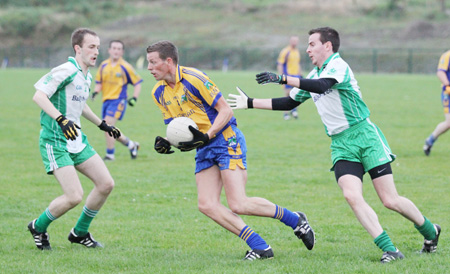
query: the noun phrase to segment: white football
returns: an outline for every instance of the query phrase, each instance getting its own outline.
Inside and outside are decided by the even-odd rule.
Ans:
[[[171,145],[176,146],[174,147],[179,147],[179,142],[185,142],[192,141],[193,139],[193,135],[191,131],[188,129],[189,125],[194,127],[194,128],[198,129],[198,127],[196,123],[191,119],[187,117],[178,117],[176,118],[175,118],[169,123],[167,127],[166,134],[167,138]]]

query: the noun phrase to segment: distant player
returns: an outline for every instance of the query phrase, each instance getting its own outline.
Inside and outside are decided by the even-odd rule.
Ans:
[[[282,74],[298,78],[301,77],[301,64],[300,66],[301,57],[300,53],[298,49],[299,37],[297,36],[291,36],[290,39],[289,45],[282,49],[277,60],[277,69],[279,74],[282,75]],[[293,108],[292,110],[284,112],[284,119],[289,120],[291,116],[298,120],[298,115],[297,108]],[[283,88],[286,97],[288,96],[292,86],[285,84]]]
[[[71,243],[78,243],[90,248],[103,247],[100,243],[94,240],[88,230],[92,221],[108,197],[114,186],[114,182],[105,164],[89,143],[86,136],[82,131],[80,117],[82,116],[116,139],[120,136],[120,131],[96,116],[86,103],[88,99],[92,77],[88,68],[95,66],[100,40],[96,33],[89,29],[81,28],[74,31],[71,39],[76,58],[70,57],[67,62],[53,69],[39,80],[35,85],[36,90],[33,99],[42,109],[41,114],[41,127],[39,142],[40,150],[46,172],[54,175],[62,188],[63,194],[52,201],[46,210],[36,219],[29,223],[28,228],[32,235],[37,248],[43,250],[51,250],[47,229],[51,223],[76,206],[83,200],[83,190],[77,171],[89,178],[94,184],[94,188],[87,197],[85,205],[76,225],[69,234],[68,239]]]
[[[268,99],[256,99],[250,98],[243,92],[239,90],[240,95],[230,95],[229,104],[236,109],[253,108],[275,110],[288,110],[299,105],[309,99],[314,101],[327,133],[331,138],[331,156],[336,180],[353,212],[360,223],[373,238],[375,243],[383,252],[380,263],[387,263],[391,261],[404,258],[403,254],[395,247],[386,231],[382,227],[375,212],[364,199],[362,182],[363,176],[366,172],[370,174],[374,187],[384,206],[399,213],[406,218],[414,223],[415,228],[425,237],[421,252],[430,253],[436,250],[441,229],[439,225],[432,224],[411,201],[397,194],[390,163],[395,159],[382,132],[369,118],[370,112],[364,102],[352,70],[339,54],[340,39],[337,31],[331,28],[326,27],[309,30],[309,45],[306,52],[315,66],[306,78],[298,78],[266,72],[257,75],[258,84],[276,83],[294,86],[288,97]]]
[[[194,136],[194,141],[181,143],[180,150],[185,151],[196,150],[195,160],[196,164],[195,173],[198,195],[198,208],[204,214],[229,231],[243,239],[251,249],[245,256],[244,260],[266,259],[274,257],[272,249],[263,238],[248,226],[244,222],[238,215],[250,215],[275,218],[293,229],[296,236],[301,239],[308,249],[313,249],[315,242],[315,235],[308,222],[305,214],[301,212],[292,212],[265,199],[257,197],[247,197],[245,187],[247,179],[246,162],[246,144],[244,136],[237,126],[236,120],[231,109],[227,104],[219,89],[207,75],[196,69],[178,65],[178,51],[175,45],[168,41],[161,41],[148,46],[147,51],[148,69],[157,81],[152,91],[154,102],[161,110],[165,125],[177,117],[188,117],[195,121],[199,128],[197,131],[192,125],[190,129]],[[159,154],[172,154],[171,146],[166,138],[157,136],[155,140],[155,149]],[[221,202],[221,196],[222,188],[224,188],[229,208],[225,207]]]
[[[116,125],[117,120],[122,120],[125,114],[127,103],[131,106],[135,105],[139,96],[141,89],[142,78],[137,74],[132,66],[123,59],[124,45],[122,41],[118,40],[114,40],[110,42],[108,52],[110,57],[101,63],[97,72],[95,82],[96,80],[95,90],[92,96],[93,100],[99,92],[102,92],[102,98],[103,102],[102,111],[102,117],[109,125]],[[136,159],[138,154],[139,143],[131,140],[123,134],[117,140],[129,149],[130,153],[132,159]],[[107,134],[105,134],[107,148],[104,160],[111,161],[115,159],[115,139]],[[127,88],[129,84],[134,85],[134,92],[132,97],[128,100]]]
[[[441,55],[438,65],[437,70],[437,76],[442,84],[441,95],[441,99],[444,110],[445,120],[437,125],[435,129],[431,134],[425,141],[423,148],[425,155],[429,156],[431,149],[438,137],[450,129],[450,113],[449,109],[450,97],[450,50]]]

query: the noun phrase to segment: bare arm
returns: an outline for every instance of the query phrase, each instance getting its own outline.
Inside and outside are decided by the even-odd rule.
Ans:
[[[133,97],[138,98],[140,94],[142,86],[142,82],[134,86],[134,90]]]
[[[60,111],[56,109],[49,99],[45,93],[37,89],[33,97],[33,101],[46,113],[52,118],[55,119],[61,115]]]
[[[218,114],[213,124],[207,133],[210,139],[211,139],[229,122],[233,115],[233,112],[229,105],[228,105],[223,97],[220,97],[215,106],[215,108],[218,112]]]
[[[82,116],[84,117],[91,122],[97,126],[99,126],[102,122],[102,121],[90,108],[86,103],[85,105],[82,112]]]
[[[441,82],[444,86],[449,86],[450,84],[450,83],[445,72],[441,70],[438,70],[437,72],[437,76]]]

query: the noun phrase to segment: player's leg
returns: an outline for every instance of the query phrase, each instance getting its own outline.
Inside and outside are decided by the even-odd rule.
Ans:
[[[434,143],[440,135],[444,133],[449,129],[450,129],[450,95],[443,90],[441,93],[441,100],[445,115],[445,120],[437,125],[435,129],[432,133],[425,141],[425,143],[423,147],[423,150],[426,156],[430,154],[432,146],[434,145]]]
[[[243,239],[249,246],[253,250],[246,254],[245,259],[251,260],[261,258],[269,258],[273,257],[273,252],[269,245],[255,232],[245,224],[241,218],[223,205],[220,201],[220,195],[222,188],[222,181],[219,168],[215,165],[196,173],[196,179],[198,195],[198,207],[201,212],[226,229]]]
[[[53,200],[42,214],[36,219],[31,222],[28,226],[29,229],[35,239],[36,246],[40,249],[51,249],[49,241],[49,237],[47,231],[48,228],[51,223],[77,205],[82,201],[83,195],[83,190],[74,166],[65,166],[52,171],[63,190],[63,194]]]
[[[430,154],[431,150],[432,147],[439,136],[446,132],[450,129],[450,113],[446,113],[445,116],[445,120],[437,125],[435,129],[431,134],[425,141],[425,143],[423,147],[424,152],[427,156]]]
[[[108,103],[103,112],[103,118],[107,122],[105,123],[116,126],[117,121],[121,120],[124,116],[126,108],[126,100],[112,100]],[[136,159],[139,147],[139,143],[131,140],[122,132],[121,136],[117,140],[119,142],[128,148],[132,159]],[[115,145],[116,139],[115,139],[106,132],[105,131],[106,145],[107,143],[106,155],[103,160],[115,160]]]
[[[377,177],[376,174],[380,174],[375,170],[383,170],[385,165],[372,169],[371,174],[374,186],[377,193],[384,206],[389,209],[397,212],[414,223],[415,227],[424,237],[424,245],[421,251],[428,253],[437,251],[436,250],[440,233],[440,226],[432,223],[425,217],[422,214],[412,201],[403,196],[399,196],[395,186],[392,173]]]
[[[389,236],[383,229],[374,210],[369,206],[363,197],[363,193],[362,180],[364,172],[364,169],[361,163],[340,160],[335,164],[334,169],[337,182],[343,193],[344,197],[354,213],[356,217],[361,224],[372,237],[374,239],[374,243],[384,252],[380,262],[385,263],[396,259],[400,259],[404,258],[403,254],[394,246]]]
[[[288,87],[290,86],[284,85],[283,87],[283,91],[285,96],[289,96],[289,91],[290,93],[291,88]],[[289,111],[285,111],[284,110],[283,115],[284,120],[289,120],[290,118],[290,116],[291,112]],[[298,118],[297,116],[296,118]]]
[[[247,171],[237,166],[235,169],[227,169],[221,170],[221,174],[228,204],[233,213],[240,215],[249,215],[274,218],[279,220],[286,225],[291,227],[298,238],[302,240],[306,247],[310,250],[314,247],[315,241],[315,235],[313,230],[309,224],[305,214],[301,212],[294,212],[275,204],[263,198],[257,197],[247,197],[245,187],[247,179]]]
[[[81,214],[75,226],[69,234],[69,242],[83,244],[84,246],[93,248],[98,247],[102,247],[102,245],[93,239],[92,235],[88,231],[92,221],[103,205],[114,187],[114,181],[105,164],[98,154],[95,153],[94,155],[76,166],[77,170],[79,171],[87,177],[94,183],[94,187],[87,197],[85,205]]]

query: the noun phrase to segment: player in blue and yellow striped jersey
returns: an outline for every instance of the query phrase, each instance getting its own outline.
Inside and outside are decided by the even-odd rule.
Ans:
[[[282,49],[278,57],[277,62],[277,70],[280,75],[282,74],[294,77],[301,77],[301,64],[300,66],[301,57],[300,53],[298,49],[299,37],[297,36],[291,36],[289,41],[289,45]],[[284,119],[289,120],[291,114],[296,120],[298,117],[297,107],[292,109],[292,110],[284,112]],[[289,96],[289,92],[293,87],[286,84],[282,86],[285,94],[285,96]]]
[[[179,149],[185,151],[196,149],[196,165],[195,172],[198,195],[198,207],[200,211],[223,227],[247,242],[251,249],[246,255],[244,259],[249,260],[269,258],[273,257],[273,250],[258,234],[245,224],[238,215],[249,215],[276,218],[293,229],[296,236],[302,240],[308,249],[313,249],[315,242],[315,235],[308,222],[305,214],[300,212],[292,212],[265,199],[257,197],[247,197],[245,191],[247,175],[246,166],[246,145],[244,136],[237,126],[233,112],[226,102],[217,86],[207,75],[196,69],[178,65],[178,51],[175,45],[168,41],[161,41],[150,45],[147,50],[148,69],[158,82],[154,87],[152,93],[154,101],[161,111],[166,125],[175,117],[189,117],[197,123],[199,130],[189,127],[194,135],[194,141],[181,143]],[[174,152],[166,138],[157,136],[155,140],[155,150],[162,154],[170,154]],[[220,202],[222,186],[225,190],[229,209]]]
[[[109,44],[108,52],[109,58],[101,63],[95,79],[96,83],[94,92],[92,96],[93,100],[99,92],[102,92],[102,99],[103,103],[102,110],[102,117],[108,124],[115,125],[118,120],[122,120],[126,111],[127,103],[131,106],[135,105],[139,96],[141,89],[142,78],[137,74],[132,66],[122,58],[124,51],[124,45],[122,41],[118,40],[112,40]],[[139,143],[131,140],[123,134],[117,141],[128,147],[132,159],[136,159],[139,147]],[[115,139],[111,138],[108,134],[105,134],[107,148],[104,160],[115,160]],[[133,98],[128,99],[127,88],[129,84],[134,86]]]
[[[439,136],[445,132],[450,129],[450,113],[449,109],[450,95],[450,49],[441,55],[438,65],[437,70],[437,76],[442,84],[441,95],[441,99],[444,110],[445,120],[437,125],[433,132],[431,134],[426,140],[423,149],[426,156],[430,154],[432,146]]]

